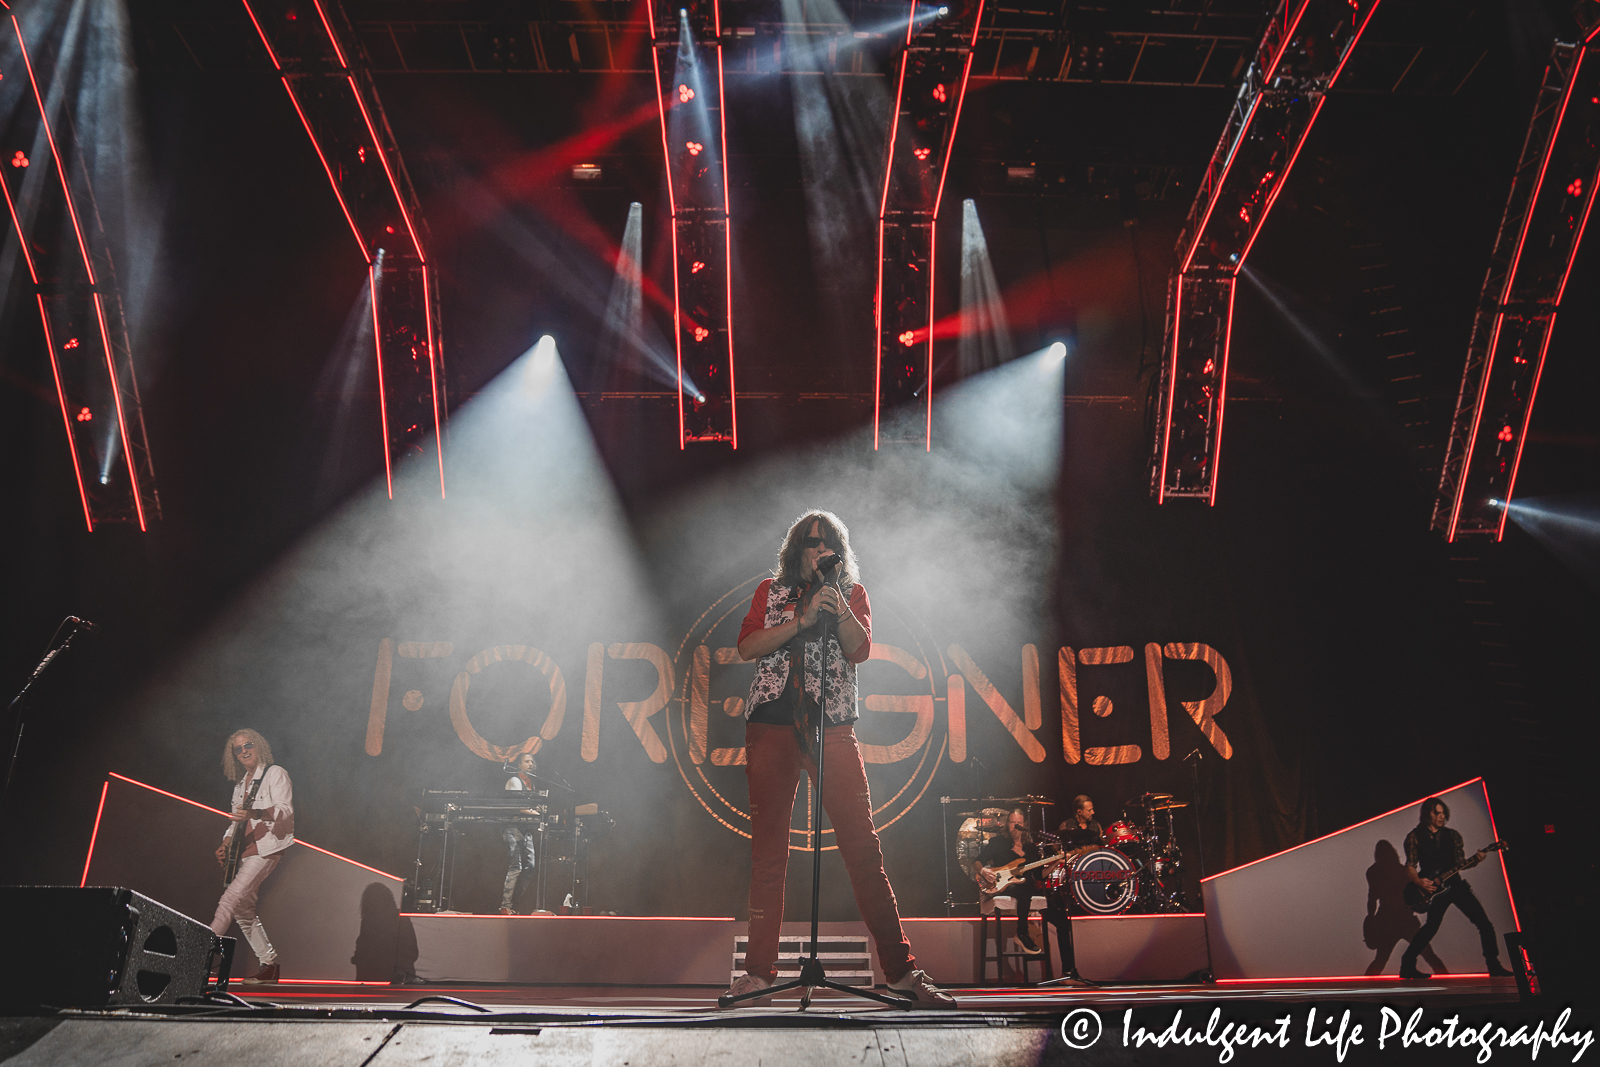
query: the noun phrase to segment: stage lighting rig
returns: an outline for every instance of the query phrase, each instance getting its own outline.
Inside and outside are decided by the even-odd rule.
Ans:
[[[1170,280],[1161,376],[1156,394],[1156,431],[1151,454],[1151,491],[1159,503],[1173,497],[1201,498],[1214,505],[1226,395],[1231,320],[1237,276],[1286,181],[1327,97],[1377,6],[1378,0],[1282,0],[1247,70],[1176,247],[1179,267]]]
[[[722,29],[719,0],[696,0],[676,6],[651,0],[649,11],[655,79],[673,227],[674,327],[677,364],[680,449],[690,442],[726,442],[736,449],[738,442],[733,340],[731,327],[730,218],[726,164],[726,131],[723,112]]]
[[[875,298],[876,360],[874,448],[889,440],[917,443],[931,451],[932,357],[934,300],[935,232],[950,155],[971,70],[973,50],[983,11],[983,0],[963,0],[931,8],[936,17],[925,18],[929,6],[913,0],[896,77],[896,92],[880,206],[878,279]],[[923,409],[922,425],[897,421],[893,439],[885,435],[883,415],[889,411],[915,403]]]
[[[8,135],[21,143],[46,147],[31,157],[18,149],[0,173],[9,216],[31,281],[87,528],[92,531],[106,522],[135,523],[144,531],[160,510],[116,266],[89,181],[92,165],[77,137],[71,102],[45,106],[45,99],[79,100],[74,84],[88,75],[83,47],[47,48],[25,38],[16,15],[7,10],[0,18],[0,41],[9,38],[22,62],[0,79],[0,114],[8,115]]]
[[[394,496],[393,466],[402,455],[425,450],[437,465],[441,498],[445,495],[442,430],[447,411],[437,283],[426,249],[427,227],[376,90],[364,49],[338,0],[241,0],[315,149],[368,269],[386,478],[390,498]]]
[[[1466,536],[1502,538],[1541,375],[1556,318],[1600,181],[1600,141],[1593,134],[1600,122],[1600,28],[1590,27],[1579,43],[1555,42],[1544,76],[1481,290],[1430,526],[1451,542]]]

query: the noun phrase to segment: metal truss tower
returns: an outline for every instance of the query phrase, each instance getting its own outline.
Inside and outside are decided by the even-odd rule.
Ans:
[[[1578,43],[1554,43],[1496,239],[1477,309],[1430,526],[1451,542],[1465,536],[1503,538],[1507,514],[1556,317],[1600,182],[1600,139],[1593,134],[1600,119],[1600,28]]]
[[[430,452],[438,470],[440,497],[445,493],[442,427],[447,414],[437,281],[425,249],[427,233],[412,186],[376,92],[366,55],[337,0],[313,0],[309,6],[290,0],[243,0],[244,6],[310,138],[368,268],[387,488],[394,498],[394,466],[402,457]]]
[[[161,513],[117,272],[89,178],[92,163],[76,136],[69,87],[77,83],[69,56],[31,53],[16,14],[8,10],[0,23],[0,46],[13,45],[17,65],[0,72],[0,107],[7,151],[0,184],[37,305],[86,525],[91,532],[106,522],[136,523],[143,531]],[[44,69],[53,57],[55,70]]]
[[[1241,85],[1178,242],[1179,268],[1170,280],[1155,437],[1152,450],[1152,493],[1160,503],[1172,497],[1201,498],[1214,505],[1226,398],[1229,345],[1237,277],[1300,152],[1325,101],[1376,8],[1379,0],[1283,0],[1272,18]]]
[[[737,449],[738,439],[732,322],[730,219],[726,158],[720,8],[718,0],[691,0],[683,7],[649,0],[653,63],[673,229],[674,329],[677,362],[680,450],[689,442],[726,442]]]
[[[875,299],[876,351],[874,449],[886,441],[918,442],[931,451],[935,241],[936,227],[951,151],[970,74],[984,0],[959,0],[944,7],[913,0],[896,82],[896,99],[889,133],[879,225],[879,267]],[[922,407],[922,425],[918,433],[914,419],[883,421],[887,412]]]

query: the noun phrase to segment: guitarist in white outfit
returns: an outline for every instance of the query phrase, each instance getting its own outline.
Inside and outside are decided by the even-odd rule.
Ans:
[[[257,915],[257,901],[261,885],[277,866],[283,851],[293,844],[294,816],[291,781],[286,771],[273,763],[270,746],[258,732],[246,728],[231,735],[224,750],[223,767],[226,777],[235,783],[232,798],[232,820],[216,853],[219,864],[226,869],[229,849],[238,834],[243,847],[236,876],[226,885],[209,928],[221,937],[235,921],[261,963],[260,970],[245,982],[259,983],[276,982],[279,977],[278,957]]]

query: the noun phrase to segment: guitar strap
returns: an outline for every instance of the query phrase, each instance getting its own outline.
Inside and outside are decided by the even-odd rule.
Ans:
[[[232,858],[235,868],[229,880],[237,876],[237,865],[243,856],[243,850],[247,846],[243,840],[249,821],[248,817],[245,821],[235,824],[233,835],[230,839],[230,853],[237,853]],[[247,811],[251,809],[268,767],[263,767],[260,774],[252,781],[242,805]]]

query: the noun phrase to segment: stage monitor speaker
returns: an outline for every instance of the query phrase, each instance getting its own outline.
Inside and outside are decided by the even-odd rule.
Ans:
[[[95,1008],[111,1005],[173,1004],[179,997],[204,995],[214,958],[224,957],[219,976],[225,988],[232,939],[215,937],[208,926],[133,891],[117,887],[0,886],[0,980],[0,1008],[41,1006]]]

